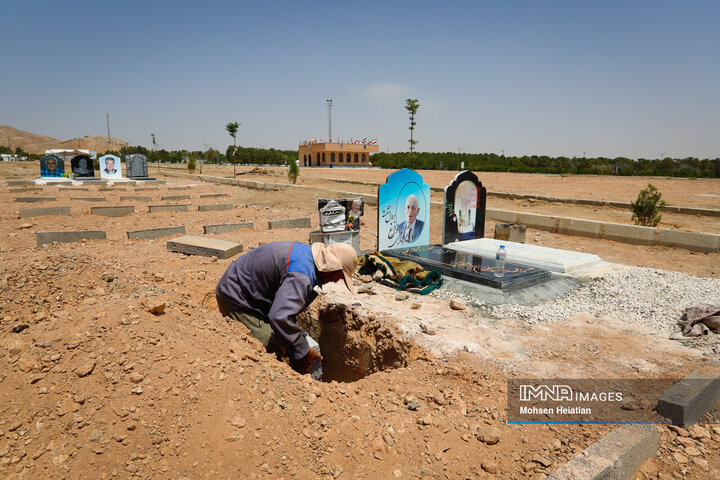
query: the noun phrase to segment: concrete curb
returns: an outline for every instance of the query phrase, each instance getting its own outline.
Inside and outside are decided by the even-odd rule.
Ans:
[[[230,210],[234,208],[234,204],[208,204],[204,205],[198,205],[198,212],[215,211],[219,211]]]
[[[128,239],[152,239],[177,234],[185,234],[185,226],[173,226],[171,227],[164,227],[149,229],[131,231],[127,231],[127,235]]]
[[[100,239],[102,240],[106,239],[106,231],[60,231],[56,232],[36,232],[37,246],[48,244],[55,242],[62,243],[68,243],[86,240]]]
[[[109,217],[118,217],[125,216],[131,214],[135,212],[135,206],[99,206],[97,207],[91,207],[91,214]]]
[[[720,366],[708,366],[694,371],[663,394],[658,403],[657,410],[659,414],[669,419],[675,424],[687,425],[695,423],[713,408],[720,398]]]
[[[242,252],[243,248],[242,244],[223,240],[191,235],[187,235],[167,241],[167,249],[174,252],[183,253],[190,255],[198,255],[210,257],[214,256],[220,259],[228,258]]]
[[[204,234],[215,234],[224,233],[241,229],[252,229],[254,228],[252,223],[238,223],[234,224],[228,224],[206,225],[204,227]]]
[[[301,218],[289,219],[277,220],[273,220],[268,222],[268,228],[272,230],[273,229],[288,228],[311,228],[311,221],[310,217],[299,217]]]
[[[40,208],[20,209],[20,218],[30,218],[39,216],[50,215],[62,215],[69,216],[71,215],[71,211],[69,206],[60,206],[56,207],[44,207]]]
[[[161,197],[161,201],[166,201],[183,200],[187,200],[191,199],[191,195],[170,195],[168,196],[163,196]]]
[[[624,243],[673,247],[702,252],[716,252],[720,250],[720,235],[707,233],[673,230],[573,218],[491,209],[486,209],[486,218],[504,223],[514,223],[523,224],[528,227],[555,233],[618,241]]]
[[[153,205],[149,206],[148,212],[151,213],[169,211],[187,212],[189,204],[181,204],[179,205]]]
[[[106,201],[106,197],[71,197],[70,201],[85,201],[98,202],[102,202]]]
[[[15,200],[16,202],[31,203],[35,203],[47,201],[56,201],[56,197],[41,197],[37,196],[39,197],[16,197]]]
[[[611,480],[629,479],[647,459],[657,455],[658,441],[658,433],[655,425],[623,425],[610,432],[597,442],[591,445],[577,456],[546,477],[547,480]]]

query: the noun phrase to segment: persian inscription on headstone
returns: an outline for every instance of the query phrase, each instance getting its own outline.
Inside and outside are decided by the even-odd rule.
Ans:
[[[486,200],[487,191],[474,173],[466,170],[459,173],[450,184],[445,187],[444,194],[444,208],[442,238],[442,244],[445,245],[451,242],[470,240],[484,237],[484,231]]]
[[[403,247],[425,245],[429,244],[430,218],[430,188],[423,180],[421,175],[410,169],[404,168],[387,176],[386,183],[380,186],[378,192],[378,250]]]
[[[92,159],[87,155],[78,155],[71,159],[71,169],[74,174],[78,177],[94,177],[94,167]]]
[[[141,154],[130,154],[125,156],[126,168],[126,173],[129,178],[140,177],[148,177],[148,170],[147,159],[145,155]]]
[[[112,155],[105,155],[99,158],[101,178],[112,179],[117,179],[122,178],[122,171],[121,160],[119,157]]]
[[[46,155],[40,159],[41,177],[62,177],[65,172],[63,159],[53,154],[48,154],[50,155]]]
[[[461,252],[439,246],[425,245],[414,247],[385,250],[381,253],[404,260],[410,260],[429,270],[438,270],[443,275],[507,291],[517,290],[542,283],[550,279],[551,275],[549,271],[529,266],[506,262],[504,277],[495,277],[495,259]]]

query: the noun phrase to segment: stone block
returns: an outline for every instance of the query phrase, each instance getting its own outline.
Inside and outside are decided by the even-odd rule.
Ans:
[[[37,246],[48,244],[55,242],[62,243],[69,243],[84,240],[102,239],[102,240],[106,239],[106,231],[59,231],[55,232],[36,232]]]
[[[604,223],[604,239],[626,243],[644,245],[655,245],[655,239],[656,229],[651,227],[647,227],[614,223]]]
[[[16,197],[15,200],[16,202],[31,203],[35,203],[49,201],[56,201],[56,197],[46,197],[39,196],[35,197]]]
[[[173,211],[184,212],[188,212],[188,204],[181,204],[179,205],[154,205],[149,206],[149,213],[164,212]]]
[[[233,231],[240,229],[252,229],[254,228],[252,223],[236,223],[232,224],[227,224],[205,225],[204,228],[204,234],[216,234],[228,232]]]
[[[7,183],[8,186],[22,186],[20,185],[34,186],[35,182],[31,180],[8,180]]]
[[[659,414],[669,419],[676,424],[692,424],[696,422],[714,407],[720,398],[720,366],[707,366],[692,372],[666,392],[662,396],[658,402],[657,409]]]
[[[135,212],[134,206],[101,206],[99,207],[91,207],[91,214],[109,217],[118,217],[125,216],[131,214]]]
[[[191,199],[191,195],[170,195],[168,196],[162,196],[161,199],[163,201],[184,200]]]
[[[201,193],[200,198],[205,198],[222,197],[226,197],[230,196],[226,193],[214,193],[212,194],[202,194]]]
[[[242,244],[223,240],[191,235],[187,235],[167,241],[167,246],[168,250],[185,254],[206,256],[209,257],[214,256],[221,259],[229,258],[241,252],[243,248]]]
[[[44,207],[40,208],[20,209],[20,218],[28,218],[46,215],[60,215],[71,216],[70,206],[58,206],[56,207]]]
[[[71,201],[83,201],[98,202],[102,202],[106,201],[106,197],[71,197]]]
[[[495,227],[494,238],[498,240],[502,240],[519,243],[525,243],[527,225],[511,224],[496,224]]]
[[[218,211],[229,210],[234,208],[234,204],[210,204],[206,205],[198,205],[198,211],[202,212],[209,211]]]
[[[99,186],[98,191],[109,191],[113,192],[120,191],[126,191],[126,189],[125,188],[111,187],[100,187]]]
[[[720,248],[720,235],[696,232],[682,231],[664,229],[660,229],[659,232],[658,244],[664,246],[684,248],[689,250],[703,252],[717,252]]]
[[[185,190],[190,188],[190,186],[176,186],[172,187],[168,187],[168,190]]]
[[[593,238],[600,238],[601,236],[603,222],[571,218],[563,218],[558,218],[558,228],[557,232],[561,234],[581,236]]]
[[[516,221],[511,223],[523,224],[531,228],[557,233],[559,221],[558,217],[547,215],[527,213],[522,213],[518,212]]]
[[[120,201],[135,201],[148,202],[152,201],[152,197],[148,196],[120,196]]]
[[[300,217],[300,218],[278,220],[268,221],[268,229],[293,228],[311,228],[311,221],[310,217]]]
[[[151,239],[166,236],[185,233],[185,226],[173,226],[171,227],[164,227],[149,229],[130,231],[126,232],[129,239]]]
[[[517,223],[518,213],[516,212],[503,210],[491,209],[487,208],[486,211],[486,218],[496,221],[507,223]]]
[[[59,186],[58,191],[64,192],[67,191],[71,192],[76,191],[89,191],[89,188],[81,187],[60,187]]]
[[[142,191],[158,191],[161,189],[158,187],[137,187],[133,190],[137,192]]]
[[[658,434],[655,425],[624,425],[612,431],[546,477],[547,480],[599,480],[630,479],[639,468],[647,459],[656,456],[658,445]]]
[[[10,188],[9,191],[11,193],[20,193],[34,191],[41,191],[44,189],[41,187],[32,187],[28,186],[26,187],[14,188]]]

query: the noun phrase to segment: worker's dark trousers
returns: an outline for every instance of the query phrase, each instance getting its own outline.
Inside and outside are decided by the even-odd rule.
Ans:
[[[226,304],[220,296],[216,295],[218,306],[221,314],[226,317],[230,318],[239,322],[246,326],[250,331],[251,335],[262,343],[267,352],[281,355],[284,353],[276,340],[275,335],[268,321],[249,312],[244,311],[234,310]]]

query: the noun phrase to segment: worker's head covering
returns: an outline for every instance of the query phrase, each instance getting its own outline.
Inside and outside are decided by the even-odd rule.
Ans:
[[[324,272],[343,271],[345,285],[351,293],[355,293],[352,281],[352,276],[358,264],[358,260],[356,251],[351,245],[340,243],[332,244],[327,246],[322,243],[312,243],[312,252],[315,264],[319,271]]]

